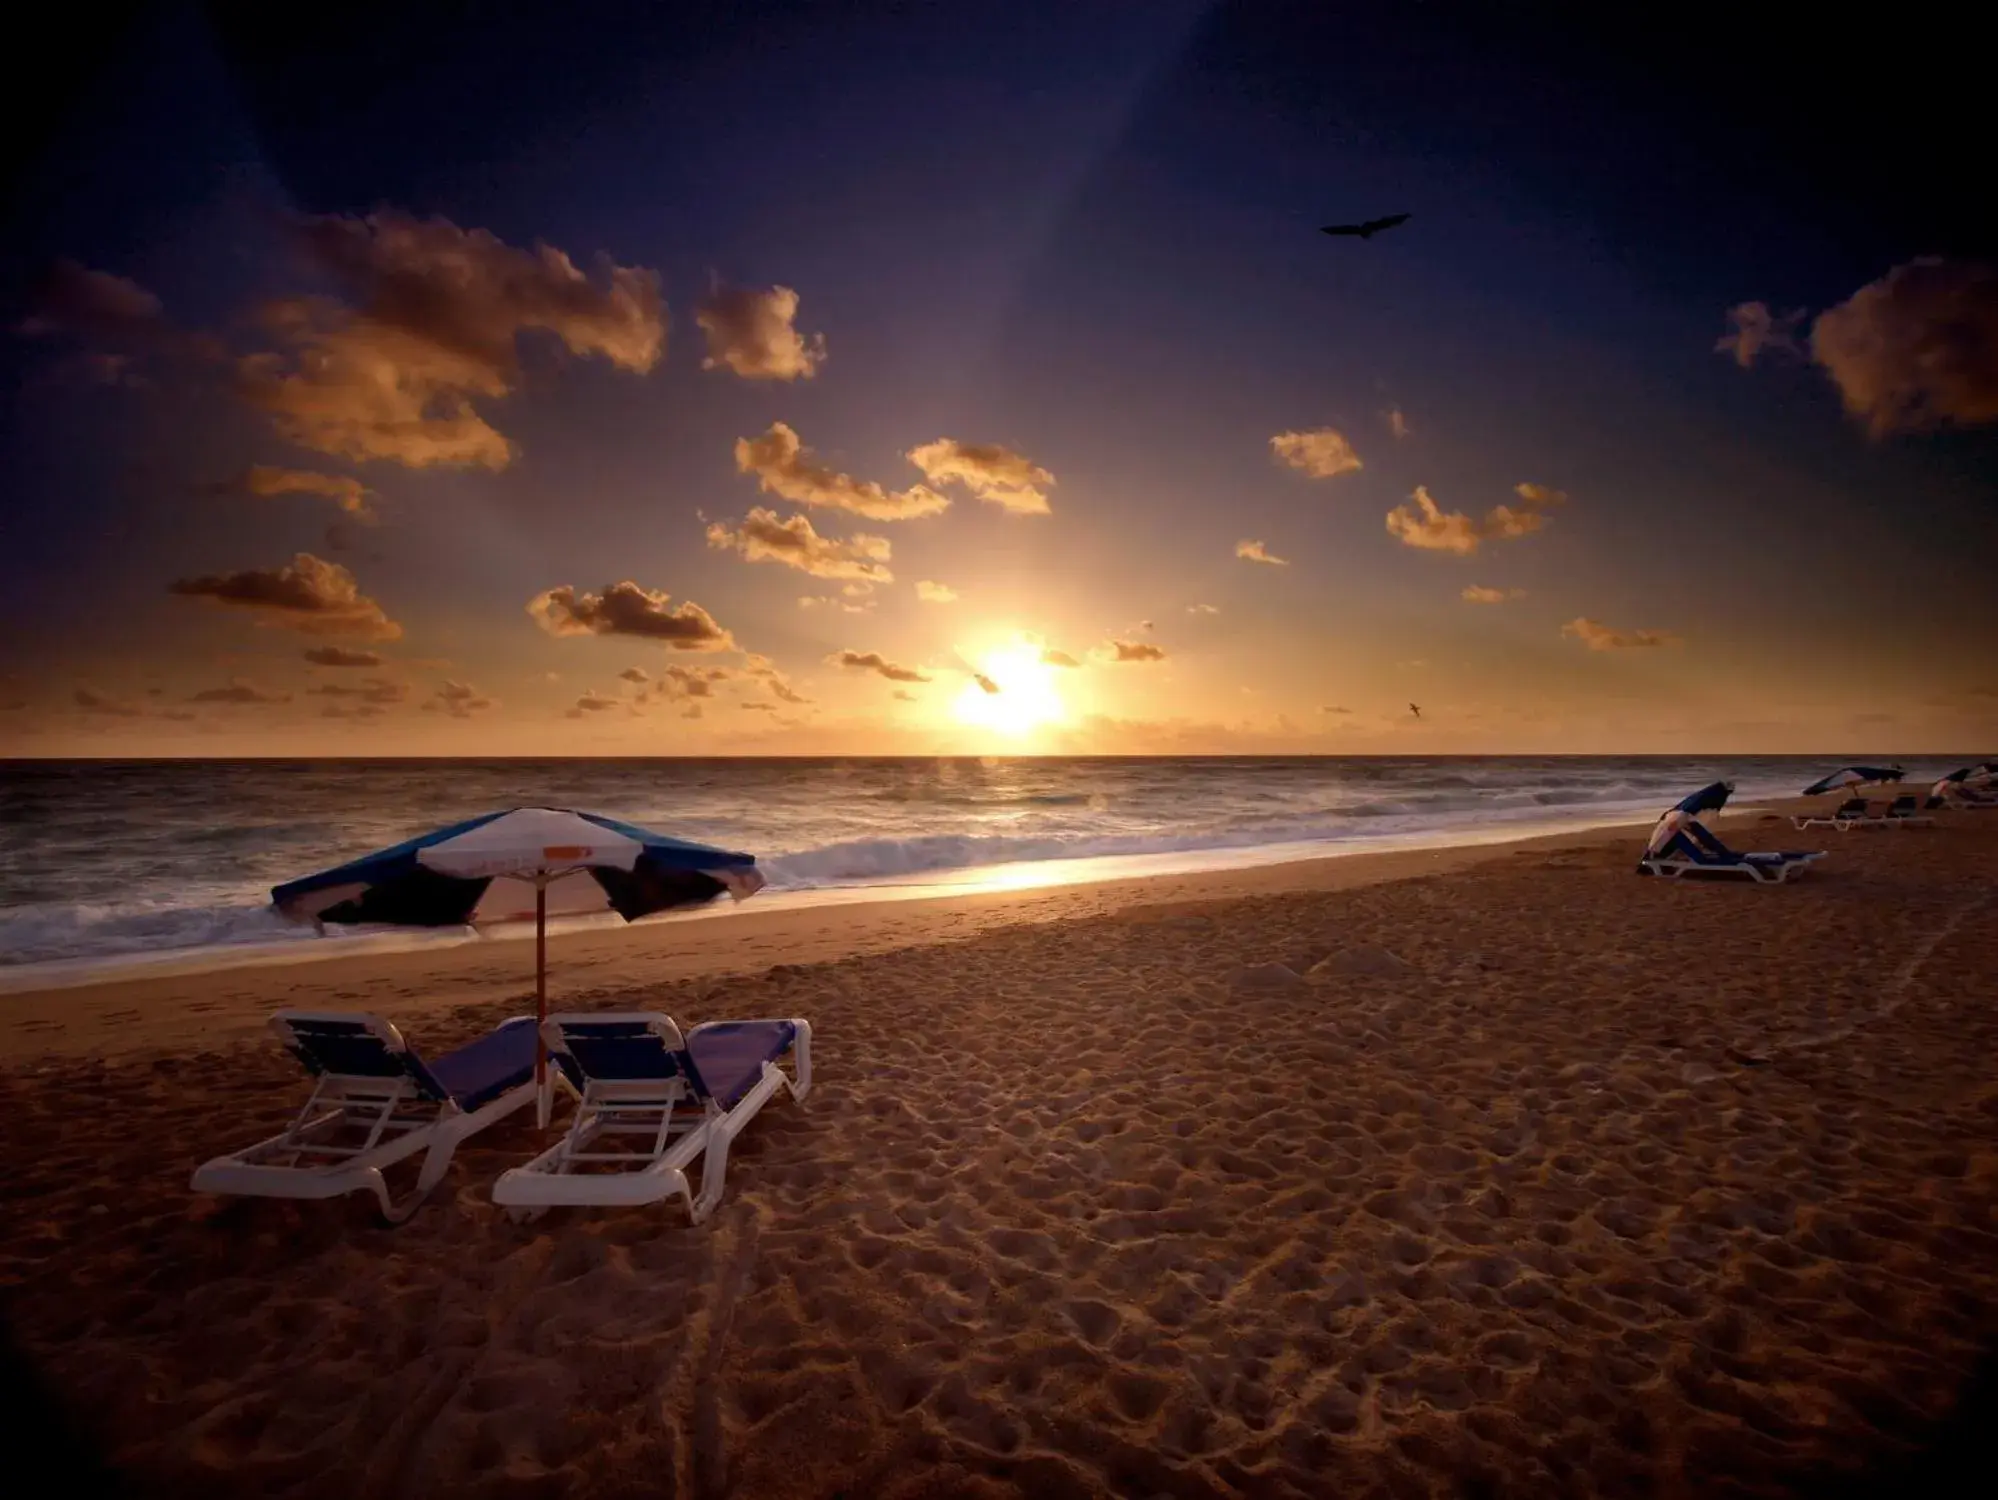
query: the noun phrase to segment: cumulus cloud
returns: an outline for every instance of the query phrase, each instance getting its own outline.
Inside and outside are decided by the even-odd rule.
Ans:
[[[1632,630],[1616,629],[1586,617],[1578,617],[1561,626],[1561,634],[1581,640],[1590,650],[1599,651],[1654,648],[1675,644],[1679,638],[1670,632],[1650,629]]]
[[[1837,386],[1845,408],[1873,437],[1998,421],[1998,267],[1926,256],[1902,265],[1818,317],[1811,333],[1811,353]]]
[[[167,327],[160,298],[130,279],[86,267],[71,259],[60,259],[51,268],[36,296],[33,310],[17,327],[17,331],[30,337],[68,336],[87,341],[123,344],[148,341],[159,336]]]
[[[765,711],[772,712],[776,711],[777,705],[765,700],[743,700],[738,703],[738,708],[743,711]]]
[[[916,669],[898,664],[885,658],[878,652],[861,652],[848,649],[837,652],[825,658],[828,664],[840,667],[874,672],[889,680],[899,682],[929,682],[931,678]]]
[[[837,609],[844,612],[857,614],[869,612],[876,607],[873,601],[858,603],[835,596],[800,596],[797,601],[799,607],[805,609]]]
[[[401,703],[407,700],[411,691],[409,684],[382,677],[363,679],[358,685],[339,682],[327,682],[308,689],[309,694],[341,700],[353,700],[378,707]]]
[[[907,702],[915,702],[920,701],[918,696],[904,689],[894,689],[892,696],[897,700]]]
[[[527,611],[547,633],[558,637],[588,635],[625,636],[655,641],[677,651],[735,650],[734,637],[700,606],[688,600],[670,607],[668,593],[649,590],[627,579],[594,592],[580,592],[568,584],[547,590],[528,602]]]
[[[1497,604],[1525,597],[1525,590],[1517,588],[1499,588],[1474,585],[1469,585],[1462,590],[1461,596],[1464,601],[1481,604]]]
[[[746,379],[790,381],[814,376],[826,356],[823,334],[806,341],[793,326],[800,302],[796,290],[779,285],[765,290],[716,286],[697,306],[694,319],[706,336],[707,348],[703,369],[725,367]]]
[[[1727,311],[1728,332],[1715,344],[1715,351],[1728,354],[1744,369],[1750,368],[1764,351],[1777,351],[1800,357],[1804,354],[1797,340],[1797,330],[1806,314],[1806,309],[1796,309],[1779,317],[1764,302],[1752,301],[1737,305]]]
[[[996,444],[971,444],[945,437],[908,451],[907,458],[934,484],[959,483],[979,499],[990,502],[1015,515],[1047,515],[1051,509],[1044,489],[1055,486],[1054,475],[1019,453]]]
[[[1245,539],[1237,542],[1233,554],[1239,559],[1274,566],[1290,566],[1289,560],[1270,553],[1262,540]]]
[[[621,679],[634,684],[646,684],[652,680],[650,674],[641,667],[634,666],[626,669],[619,674]]]
[[[308,663],[319,667],[364,669],[382,666],[383,659],[378,653],[335,646],[308,648],[302,655]]]
[[[1475,553],[1484,541],[1517,539],[1542,529],[1550,520],[1546,512],[1566,502],[1567,494],[1543,485],[1521,482],[1514,490],[1521,503],[1517,506],[1502,504],[1494,507],[1481,519],[1475,519],[1464,512],[1443,512],[1424,486],[1418,485],[1411,496],[1413,504],[1405,503],[1386,513],[1386,530],[1408,546],[1466,556]]]
[[[621,701],[615,697],[607,696],[591,691],[586,691],[580,695],[566,712],[568,717],[579,718],[588,713],[605,711],[619,706]]]
[[[1340,432],[1330,428],[1284,432],[1269,438],[1270,446],[1276,460],[1312,478],[1323,479],[1361,470],[1364,466],[1349,442]]]
[[[132,718],[144,716],[143,708],[124,700],[113,698],[86,686],[78,686],[73,693],[73,701],[77,707],[87,713],[109,717]]]
[[[784,521],[768,508],[752,508],[738,529],[733,530],[724,522],[713,522],[705,532],[710,548],[735,551],[751,562],[774,561],[822,578],[893,581],[887,565],[893,553],[887,538],[860,533],[841,541],[818,534],[807,516],[797,514]]]
[[[1187,614],[1211,616],[1220,614],[1219,608],[1210,604],[1197,603],[1187,606]]]
[[[520,381],[519,338],[530,331],[552,335],[577,356],[600,356],[621,369],[641,373],[655,365],[665,342],[665,313],[655,273],[638,268],[607,265],[601,284],[586,275],[561,250],[541,244],[524,251],[483,230],[465,230],[447,221],[383,212],[364,217],[328,216],[306,219],[298,226],[297,241],[315,269],[341,286],[355,305],[320,297],[284,298],[265,307],[261,322],[281,348],[245,356],[236,367],[241,394],[268,414],[281,435],[305,448],[352,459],[393,461],[412,467],[462,464],[504,469],[513,448],[473,404],[507,395]]]
[[[455,718],[468,718],[497,706],[497,702],[466,683],[446,679],[422,706],[425,711],[440,712]]]
[[[1042,664],[1059,668],[1078,668],[1082,665],[1075,657],[1063,651],[1049,647],[1041,651],[1039,660]]]
[[[1335,705],[1325,705],[1320,708],[1322,713],[1335,716],[1350,716],[1353,711],[1347,707]]]
[[[1106,659],[1118,662],[1151,662],[1165,659],[1167,654],[1163,648],[1148,642],[1138,642],[1112,638],[1104,644]]]
[[[745,659],[744,674],[760,681],[772,695],[785,703],[797,705],[811,703],[810,699],[795,689],[785,674],[781,672],[769,658],[752,653]]]
[[[948,498],[921,484],[900,492],[889,492],[878,484],[839,473],[812,460],[795,430],[777,421],[759,438],[737,440],[734,452],[739,471],[756,476],[761,490],[797,503],[845,510],[874,520],[902,520],[937,514],[950,506]]]
[[[291,693],[266,690],[238,677],[225,686],[200,690],[189,696],[188,702],[236,705],[266,705],[288,703],[292,697]]]
[[[960,597],[953,588],[944,584],[928,580],[920,580],[915,585],[916,595],[920,601],[940,604],[954,602]]]
[[[364,639],[389,640],[401,638],[403,627],[389,619],[378,603],[362,593],[351,571],[307,553],[298,553],[290,563],[274,569],[254,569],[176,580],[168,586],[171,593],[255,611],[271,622],[314,635],[345,635]]]
[[[368,500],[369,491],[355,478],[257,464],[247,470],[243,477],[243,487],[252,495],[267,497],[293,493],[316,495],[329,499],[357,522],[370,525],[378,519]]]

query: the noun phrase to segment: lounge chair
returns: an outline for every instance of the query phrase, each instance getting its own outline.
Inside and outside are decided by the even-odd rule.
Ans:
[[[194,1173],[191,1185],[196,1192],[318,1201],[362,1190],[374,1193],[386,1222],[403,1223],[442,1180],[460,1143],[535,1099],[536,1031],[534,1017],[511,1018],[480,1039],[426,1064],[395,1027],[378,1017],[363,1013],[280,1010],[270,1020],[271,1029],[316,1080],[310,1096],[284,1132],[243,1151],[211,1160]],[[391,1197],[383,1170],[420,1152],[425,1154],[415,1187],[399,1204]]]
[[[1869,804],[1864,797],[1851,797],[1830,813],[1816,812],[1792,817],[1793,826],[1800,830],[1818,826],[1830,826],[1842,832],[1848,830],[1854,823],[1868,819]]]
[[[1933,826],[1934,818],[1929,814],[1933,808],[1940,806],[1941,799],[1932,797],[1925,803],[1917,794],[1907,794],[1896,798],[1885,811],[1882,822],[1897,826]]]
[[[685,1034],[663,1013],[570,1013],[549,1017],[542,1032],[556,1065],[582,1094],[577,1113],[563,1140],[526,1165],[502,1174],[493,1198],[516,1219],[534,1218],[552,1206],[633,1206],[680,1195],[695,1225],[706,1219],[722,1197],[729,1145],[772,1096],[782,1090],[802,1101],[811,1086],[810,1025],[803,1019],[718,1022],[695,1026]],[[699,1192],[690,1185],[688,1171],[700,1164]],[[634,1137],[633,1149],[618,1149],[617,1137]],[[788,1075],[778,1064],[788,1053],[794,1070]]]
[[[1638,874],[1675,878],[1703,874],[1743,876],[1762,883],[1780,883],[1823,856],[1823,852],[1763,852],[1741,853],[1731,850],[1695,819],[1684,818],[1668,830],[1662,828],[1639,861]]]

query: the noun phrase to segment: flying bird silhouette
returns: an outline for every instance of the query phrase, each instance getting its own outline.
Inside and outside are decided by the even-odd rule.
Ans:
[[[1421,710],[1419,706],[1411,702],[1409,706],[1412,714],[1418,721],[1421,717]]]
[[[1319,232],[1333,236],[1345,236],[1369,239],[1375,234],[1399,226],[1410,218],[1411,214],[1406,212],[1354,224],[1324,225]]]
[[[998,694],[1001,690],[998,684],[991,678],[983,673],[973,672],[972,676],[974,680],[986,694]]]

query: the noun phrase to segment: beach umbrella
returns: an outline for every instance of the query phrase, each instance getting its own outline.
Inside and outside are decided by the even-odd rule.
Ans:
[[[536,925],[536,996],[538,1020],[547,1016],[546,927],[548,918],[611,911],[628,921],[670,908],[704,902],[725,893],[739,902],[765,884],[752,856],[689,843],[596,814],[554,808],[519,807],[455,823],[345,864],[272,888],[272,906],[282,917],[315,924],[446,926],[533,919]],[[549,1112],[545,1050],[537,1053],[538,1113],[545,1126]]]
[[[1802,796],[1815,796],[1868,785],[1900,782],[1906,773],[1902,768],[1856,765],[1841,768],[1804,789]]]
[[[1706,786],[1680,800],[1668,813],[1677,812],[1692,815],[1719,810],[1727,801],[1734,789],[1732,781],[1717,781]]]

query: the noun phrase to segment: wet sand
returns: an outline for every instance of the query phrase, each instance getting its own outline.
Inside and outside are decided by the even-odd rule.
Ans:
[[[375,1228],[366,1205],[219,1202],[187,1193],[193,1164],[273,1130],[300,1096],[293,1066],[253,1030],[275,1004],[367,1004],[439,1051],[519,1007],[518,945],[335,961],[0,999],[16,1025],[0,1080],[10,1130],[0,1302],[22,1353],[79,1430],[146,1494],[846,1496],[1795,1494],[1901,1461],[1948,1415],[1998,1328],[1998,815],[1958,815],[1934,829],[1845,834],[1724,820],[1731,841],[1837,851],[1787,887],[1636,880],[1632,832],[1441,856],[1412,870],[1345,862],[867,910],[689,942],[694,923],[579,936],[557,946],[561,1004],[659,1007],[683,1021],[800,1014],[814,1022],[817,1084],[805,1103],[774,1102],[735,1145],[718,1214],[697,1230],[671,1209],[563,1212],[515,1226],[490,1203],[491,1182],[542,1139],[520,1116],[474,1141],[433,1201],[399,1231]]]

